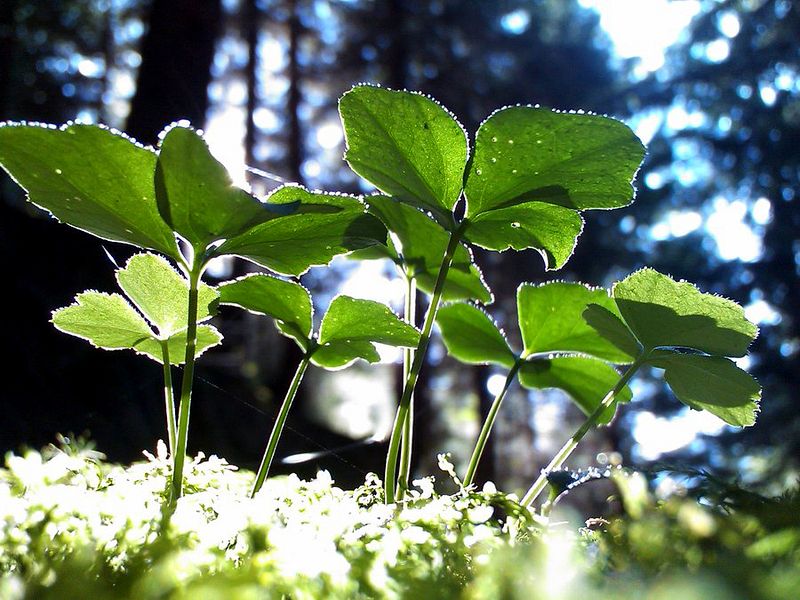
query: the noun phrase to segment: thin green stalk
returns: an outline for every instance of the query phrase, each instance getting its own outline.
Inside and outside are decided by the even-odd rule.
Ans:
[[[507,376],[502,389],[496,396],[492,404],[486,419],[484,423],[473,451],[463,483],[465,487],[469,485],[473,482],[478,465],[502,402],[522,363],[518,358]]]
[[[405,473],[405,479],[401,478],[398,482],[397,494],[401,497],[408,488],[408,476],[410,470],[413,440],[414,398],[412,391],[408,412],[405,419],[400,456],[401,473]],[[416,323],[416,279],[407,275],[406,280],[407,284],[405,302],[404,321],[414,327]],[[414,350],[410,348],[405,348],[403,359],[403,381],[407,380],[411,369],[411,365],[414,357]]]
[[[171,367],[168,343],[168,340],[161,340],[163,368],[165,406],[167,426],[169,450],[170,456],[174,456],[175,452],[176,438],[176,428],[173,387],[171,371]]]
[[[273,460],[280,436],[285,425],[291,406],[310,360],[310,355],[307,354],[300,363],[285,396],[269,438],[265,452],[258,470],[251,494],[252,498],[259,491],[267,477],[269,469]]]
[[[175,451],[173,455],[173,468],[170,503],[173,507],[182,494],[183,474],[183,469],[187,447],[189,419],[192,387],[194,374],[197,329],[198,295],[199,280],[204,266],[204,261],[196,259],[189,273],[189,289],[187,319],[187,337],[184,366],[181,387],[181,394],[179,402],[178,427]]]
[[[391,436],[387,457],[384,482],[385,500],[387,504],[395,502],[395,487],[398,480],[405,482],[408,478],[408,473],[405,469],[406,465],[402,465],[404,471],[397,478],[397,466],[400,443],[406,419],[408,415],[412,396],[425,356],[447,275],[454,255],[467,224],[466,218],[460,226],[451,235],[438,273],[418,344],[415,350],[411,368],[407,377],[396,415]]]
[[[528,507],[535,501],[547,485],[547,477],[550,472],[561,467],[587,432],[595,426],[603,412],[611,405],[615,399],[646,360],[646,355],[641,355],[631,364],[618,381],[616,385],[609,391],[597,407],[553,458],[521,500],[522,505]]]

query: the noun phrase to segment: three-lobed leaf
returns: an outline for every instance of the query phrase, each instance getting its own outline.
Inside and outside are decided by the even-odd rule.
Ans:
[[[266,315],[275,319],[278,329],[296,341],[305,351],[308,347],[312,332],[313,307],[309,291],[300,284],[263,274],[250,274],[235,280],[223,283],[218,288],[220,296],[220,303],[239,307],[258,314]]]
[[[56,328],[63,332],[86,340],[96,347],[109,350],[131,349],[147,356],[158,362],[163,363],[162,343],[168,343],[171,364],[176,365],[183,364],[185,357],[186,331],[181,331],[160,339],[144,319],[122,295],[88,291],[77,295],[75,304],[53,311],[52,321]],[[220,343],[222,337],[216,329],[208,325],[199,325],[195,356]]]
[[[745,318],[743,309],[732,301],[700,291],[691,283],[679,282],[650,268],[644,268],[612,286],[612,295],[619,313],[612,313],[607,307],[595,305],[588,307],[584,313],[586,323],[619,348],[629,352],[636,347],[640,359],[665,370],[664,378],[678,399],[691,408],[708,411],[734,426],[745,426],[754,424],[761,388],[752,377],[727,358],[743,356],[758,332],[757,327]]]
[[[179,260],[180,256],[174,234],[159,214],[156,204],[153,177],[156,161],[155,153],[117,132],[93,125],[71,124],[61,127],[5,123],[0,126],[0,164],[27,193],[30,201],[62,222],[106,240],[131,244],[138,247],[155,250]]]
[[[311,355],[311,359],[314,364],[329,369],[343,368],[359,358],[376,363],[380,358],[374,344],[378,343],[404,347],[415,347],[419,339],[419,330],[401,320],[385,305],[371,300],[357,299],[346,296],[339,296],[334,298],[322,320],[318,338],[318,346]]]
[[[120,287],[136,307],[157,330],[160,338],[166,338],[186,328],[188,316],[188,299],[189,281],[176,271],[164,258],[148,253],[132,255],[125,267],[117,271],[116,278]],[[214,314],[218,293],[213,287],[200,283],[198,290],[197,322],[201,322],[209,318]]]
[[[367,85],[359,85],[345,93],[340,100],[339,107],[346,140],[345,159],[354,171],[382,191],[402,201],[433,212],[444,225],[452,222],[452,211],[461,194],[468,151],[466,135],[463,129],[450,113],[439,104],[421,94],[403,91],[395,91]]]
[[[182,276],[162,257],[147,253],[134,255],[116,275],[119,286],[127,296],[90,291],[79,294],[73,305],[53,311],[52,322],[61,331],[85,339],[97,347],[111,350],[132,349],[159,362],[164,361],[163,344],[167,346],[170,364],[180,365],[185,361],[186,332],[188,313],[188,281]],[[198,290],[198,322],[208,319],[214,314],[219,294],[213,287],[201,284]],[[211,325],[198,325],[195,357],[221,342],[223,336]]]

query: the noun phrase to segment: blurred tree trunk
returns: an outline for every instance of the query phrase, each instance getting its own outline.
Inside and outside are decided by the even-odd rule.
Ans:
[[[217,39],[222,21],[221,0],[153,0],[148,22],[149,28],[142,46],[142,61],[138,76],[136,90],[125,130],[139,142],[152,144],[157,141],[157,136],[164,126],[178,119],[187,119],[199,128],[204,123],[208,102],[207,89],[211,79],[211,68]]]

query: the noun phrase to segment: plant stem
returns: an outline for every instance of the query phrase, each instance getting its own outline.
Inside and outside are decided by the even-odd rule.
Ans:
[[[251,499],[259,491],[267,477],[281,434],[286,422],[291,406],[310,360],[310,354],[306,354],[297,369],[278,413],[269,438],[265,452],[258,470],[251,494]]]
[[[645,361],[647,357],[643,354],[638,357],[626,370],[617,383],[606,395],[597,407],[553,458],[521,500],[522,506],[530,507],[546,486],[548,474],[555,469],[560,468],[589,430],[596,425],[603,412],[612,404],[616,397],[624,388]]]
[[[465,487],[470,485],[473,481],[478,465],[502,402],[522,363],[521,359],[517,359],[508,374],[501,390],[494,399],[489,412],[481,430],[468,466],[468,467],[463,483]]]
[[[194,371],[197,330],[198,295],[199,280],[204,266],[204,257],[196,257],[189,275],[189,289],[187,319],[187,336],[184,366],[181,387],[181,394],[179,403],[178,427],[175,451],[173,455],[173,469],[170,499],[170,504],[173,508],[182,494],[183,469],[187,447],[189,419]]]
[[[452,232],[438,273],[418,344],[415,350],[411,368],[406,379],[393,427],[387,457],[384,482],[385,500],[387,504],[395,502],[395,487],[398,480],[396,476],[397,464],[400,443],[404,426],[409,410],[412,396],[425,356],[447,275],[454,255],[468,222],[465,219],[457,229]],[[408,472],[404,470],[400,475],[399,480],[404,481],[408,479]]]
[[[164,390],[166,418],[167,424],[168,440],[170,456],[174,456],[175,452],[176,436],[176,428],[173,387],[171,371],[171,366],[168,343],[168,340],[161,340],[163,367]]]
[[[408,478],[410,470],[413,440],[414,397],[412,392],[407,413],[404,424],[400,456],[401,474],[405,473],[405,478],[401,477],[398,482],[397,493],[401,497],[408,488]],[[413,326],[416,326],[416,279],[410,276],[406,276],[406,291],[404,317],[405,322]],[[414,356],[414,350],[410,348],[405,348],[403,358],[403,381],[407,381]]]

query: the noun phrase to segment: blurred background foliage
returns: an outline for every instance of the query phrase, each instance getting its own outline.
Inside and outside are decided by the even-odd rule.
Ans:
[[[109,124],[153,145],[163,125],[182,118],[204,129],[210,145],[238,182],[263,196],[286,179],[331,190],[369,192],[341,160],[344,141],[337,113],[337,98],[357,81],[425,91],[453,111],[471,134],[491,111],[506,104],[533,103],[560,109],[584,109],[615,116],[628,122],[649,147],[634,206],[618,211],[589,213],[576,253],[561,272],[547,274],[535,252],[475,255],[497,300],[489,309],[500,323],[513,322],[514,292],[519,282],[561,278],[604,286],[645,264],[739,301],[762,329],[751,356],[741,362],[765,387],[758,425],[741,432],[712,417],[687,410],[668,396],[657,371],[635,382],[636,400],[621,409],[613,425],[594,434],[574,465],[614,462],[643,467],[680,462],[775,491],[796,480],[800,453],[800,410],[797,400],[800,342],[798,330],[800,129],[800,7],[787,0],[498,0],[64,0],[60,2],[4,0],[0,6],[0,119],[61,123],[72,119]],[[11,353],[4,363],[1,450],[44,445],[59,432],[89,432],[111,459],[129,462],[163,435],[158,370],[139,358],[98,352],[53,330],[48,314],[85,288],[113,289],[113,260],[122,265],[131,249],[97,242],[54,222],[25,203],[23,193],[3,175],[0,232],[4,278],[5,327]],[[220,454],[238,465],[255,467],[273,416],[298,361],[292,344],[254,316],[223,313],[219,319],[227,344],[201,360],[189,450]],[[328,467],[340,485],[362,481],[366,471],[380,471],[400,383],[399,356],[387,352],[381,366],[307,378],[279,452],[303,475]],[[417,398],[417,473],[432,473],[436,452],[451,451],[463,466],[499,380],[490,367],[468,368],[448,359],[441,344],[433,344]],[[582,418],[559,393],[514,390],[506,402],[480,475],[509,490],[524,488]],[[317,269],[302,278],[322,309],[338,291],[381,300],[399,308],[403,287],[388,264],[337,259],[331,269]],[[226,278],[246,272],[244,263],[217,263],[210,277]]]

